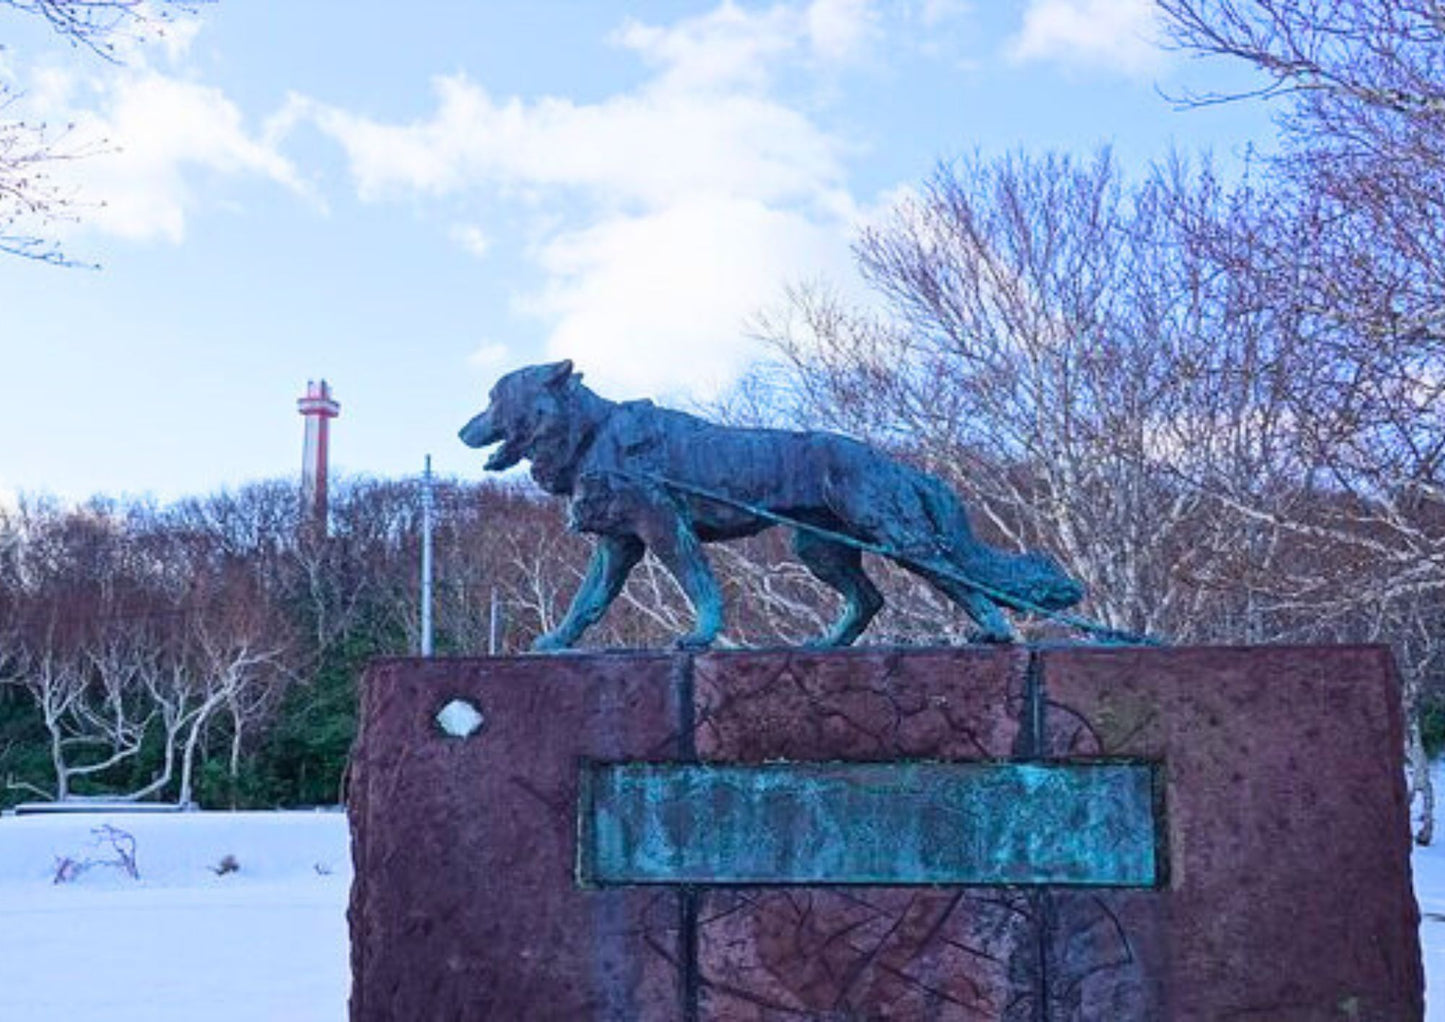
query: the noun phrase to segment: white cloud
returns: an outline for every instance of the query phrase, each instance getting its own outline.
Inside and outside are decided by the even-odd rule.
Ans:
[[[85,202],[101,203],[85,213],[89,227],[134,240],[164,239],[176,243],[184,239],[187,213],[198,203],[189,183],[187,169],[201,168],[226,174],[266,178],[301,194],[308,190],[290,161],[273,148],[247,131],[241,112],[219,89],[143,70],[123,73],[106,86],[99,109],[74,113],[77,144],[92,146],[97,152],[69,167]]]
[[[202,22],[197,18],[173,18],[159,30],[157,43],[164,49],[167,59],[173,63],[179,62],[188,54],[195,39],[202,27]]]
[[[929,29],[972,13],[974,5],[968,0],[922,0],[919,14],[922,24]]]
[[[770,82],[775,64],[806,59],[818,65],[845,63],[859,58],[877,33],[876,0],[815,0],[805,5],[780,3],[765,9],[751,10],[726,0],[714,10],[664,27],[630,20],[611,37],[614,43],[637,51],[643,58],[662,70],[655,87],[669,91],[764,90]]]
[[[113,55],[118,65],[134,68],[149,68],[159,62],[174,66],[182,61],[189,53],[196,38],[204,27],[200,18],[193,16],[167,16],[167,12],[156,10],[154,5],[142,2],[136,12],[140,18],[123,22],[107,41],[114,47]]]
[[[702,196],[642,217],[619,217],[555,237],[540,255],[551,282],[545,292],[527,305],[526,310],[552,324],[547,345],[549,358],[572,358],[610,391],[627,395],[653,394],[684,386],[699,394],[715,394],[734,378],[757,353],[744,328],[747,320],[778,294],[782,284],[804,273],[846,272],[849,252],[837,224],[815,222],[800,212],[772,209],[754,200]]]
[[[117,25],[117,31],[109,35],[108,42],[114,47],[113,54],[117,65],[133,68],[147,68],[159,63],[176,65],[188,55],[197,36],[203,30],[203,22],[196,16],[170,16],[144,0],[138,6],[137,19],[125,19]]]
[[[240,109],[222,90],[155,69],[157,64],[181,61],[200,27],[196,20],[178,19],[165,26],[165,35],[144,40],[124,37],[119,41],[123,64],[93,66],[85,74],[68,66],[42,63],[22,69],[17,75],[23,86],[16,113],[32,121],[71,126],[57,141],[59,151],[81,157],[56,163],[50,170],[55,183],[75,199],[81,225],[62,229],[62,234],[91,229],[131,239],[181,241],[185,235],[187,216],[200,202],[192,186],[194,170],[270,180],[298,193],[310,194],[295,168],[270,139],[249,129]]]
[[[658,86],[670,90],[692,91],[709,89],[764,88],[769,80],[770,64],[796,50],[801,42],[797,11],[780,5],[766,11],[750,12],[727,0],[716,9],[665,28],[630,20],[610,38],[616,44],[632,50],[663,70]]]
[[[490,240],[480,227],[472,224],[456,224],[451,231],[451,239],[469,253],[479,258],[484,257],[492,246]]]
[[[809,37],[815,54],[826,60],[840,62],[855,59],[865,51],[868,43],[877,31],[877,15],[870,0],[814,0],[805,13]]]
[[[438,104],[432,117],[409,124],[387,124],[318,103],[310,107],[316,123],[344,147],[360,195],[372,200],[415,191],[441,195],[484,185],[583,188],[605,201],[661,204],[701,190],[762,196],[774,202],[800,197],[841,177],[835,143],[801,113],[766,98],[739,94],[698,96],[655,90],[613,97],[596,104],[577,104],[568,99],[548,97],[528,103],[515,98],[499,101],[463,74],[434,80]]]
[[[296,98],[272,123],[277,136],[308,120],[343,147],[358,194],[367,201],[480,194],[490,203],[509,204],[536,232],[525,256],[533,261],[544,283],[516,300],[515,310],[540,323],[549,356],[571,358],[613,393],[714,392],[732,380],[754,352],[744,324],[794,279],[850,272],[848,242],[856,206],[847,188],[843,144],[806,111],[783,98],[774,72],[833,67],[863,56],[877,30],[872,0],[827,0],[747,9],[727,0],[709,12],[662,27],[630,20],[610,38],[655,69],[651,77],[635,89],[585,103],[562,97],[498,97],[463,73],[433,80],[437,106],[414,122],[386,122],[310,99]],[[452,227],[452,239],[467,248],[476,228],[463,222]],[[488,344],[473,358],[487,362],[506,353]],[[496,251],[504,242],[476,234]]]
[[[1014,61],[1054,61],[1066,64],[1104,68],[1131,75],[1148,75],[1162,68],[1164,54],[1158,43],[1158,19],[1154,0],[1029,0],[1020,31],[1008,45],[1008,54]]]
[[[57,161],[48,168],[56,186],[73,200],[79,224],[58,223],[47,228],[65,236],[89,229],[133,240],[183,241],[189,216],[202,202],[195,185],[195,171],[268,180],[320,203],[291,161],[279,151],[280,133],[251,130],[239,107],[220,89],[199,83],[183,65],[203,22],[196,18],[178,17],[134,24],[138,32],[122,32],[114,38],[116,63],[91,62],[78,66],[51,57],[6,68],[20,95],[13,113],[33,122],[70,126],[57,140],[57,152],[79,158]]]

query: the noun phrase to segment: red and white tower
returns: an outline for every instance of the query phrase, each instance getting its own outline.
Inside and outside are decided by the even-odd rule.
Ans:
[[[313,524],[324,526],[327,520],[328,491],[329,420],[339,415],[341,405],[333,399],[328,383],[324,380],[308,381],[305,395],[297,401],[299,413],[305,417],[305,427],[302,474],[302,514]]]

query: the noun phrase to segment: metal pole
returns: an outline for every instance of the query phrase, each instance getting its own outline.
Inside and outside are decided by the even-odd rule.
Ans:
[[[431,457],[428,453],[425,459],[422,493],[422,555],[421,578],[421,657],[431,657],[433,652],[432,598],[433,582],[432,541],[433,499]]]
[[[488,651],[489,655],[496,656],[499,642],[500,618],[500,606],[498,601],[496,588],[492,587],[490,595],[490,614]]]

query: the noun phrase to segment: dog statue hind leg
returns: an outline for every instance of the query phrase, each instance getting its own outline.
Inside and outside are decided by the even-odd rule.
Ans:
[[[843,612],[827,634],[809,644],[816,649],[851,645],[862,633],[884,604],[882,595],[863,570],[861,553],[858,549],[826,539],[805,529],[797,529],[793,538],[794,552],[802,563],[821,581],[835,589],[843,596],[845,603]]]
[[[1011,642],[1016,634],[995,601],[962,581],[977,566],[999,558],[975,538],[962,503],[942,482],[870,451],[862,456],[840,457],[826,493],[829,509],[851,535],[894,552],[893,560],[921,577],[960,608],[977,625],[976,640],[988,642]]]
[[[1016,636],[1012,627],[996,603],[951,575],[930,571],[919,562],[908,560],[900,560],[902,565],[922,577],[962,609],[978,627],[970,640],[991,643],[1007,643],[1015,641]]]
[[[692,605],[695,617],[693,631],[674,639],[673,645],[680,649],[704,649],[712,644],[724,623],[723,596],[707,560],[702,545],[686,513],[665,497],[649,504],[636,523],[643,540],[678,582]]]

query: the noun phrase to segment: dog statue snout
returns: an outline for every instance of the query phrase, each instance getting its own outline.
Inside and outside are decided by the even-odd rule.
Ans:
[[[463,443],[472,448],[481,448],[497,442],[504,438],[493,424],[488,410],[481,413],[472,418],[459,432],[459,436]]]

